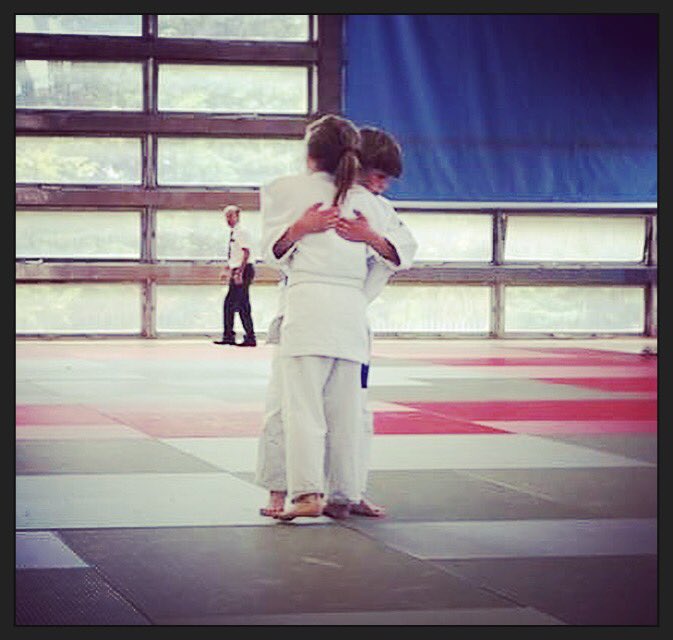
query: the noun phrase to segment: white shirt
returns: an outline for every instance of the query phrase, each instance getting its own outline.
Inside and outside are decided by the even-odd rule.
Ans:
[[[238,222],[234,227],[230,229],[227,254],[228,264],[231,269],[240,267],[243,262],[244,256],[243,248],[247,249],[251,252],[251,238],[249,233]],[[249,262],[253,261],[249,257]]]

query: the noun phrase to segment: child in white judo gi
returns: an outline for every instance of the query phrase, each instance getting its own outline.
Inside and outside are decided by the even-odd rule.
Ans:
[[[280,359],[277,346],[274,352],[265,409],[264,429],[259,444],[257,482],[270,490],[269,505],[259,511],[264,515],[275,516],[282,512],[287,492],[285,457],[285,440],[281,413],[282,395]],[[376,198],[381,208],[383,237],[394,247],[399,261],[389,262],[375,251],[367,259],[367,274],[363,289],[368,303],[378,295],[395,270],[408,268],[411,264],[417,245],[410,232],[399,219],[391,204],[383,198]],[[360,156],[364,164],[358,178],[372,193],[380,194],[387,188],[390,177],[399,177],[402,169],[400,147],[391,136],[378,129],[362,128]],[[362,364],[360,379],[362,386],[360,416],[360,440],[357,453],[356,475],[359,492],[355,499],[346,502],[335,495],[329,495],[324,513],[333,517],[344,517],[351,513],[370,516],[381,516],[385,511],[365,498],[369,462],[368,456],[373,427],[372,415],[366,409],[366,385],[368,364]],[[340,217],[335,228],[339,236],[352,242],[381,246],[380,238],[364,215],[353,218]],[[280,337],[280,327],[284,313],[286,271],[281,285],[279,312],[269,328],[268,342],[277,344]],[[326,438],[326,473],[328,480],[335,475],[329,464],[332,439],[329,432]],[[313,215],[307,211],[306,216]]]
[[[268,262],[284,267],[287,277],[279,353],[282,385],[282,413],[286,450],[286,472],[291,508],[274,516],[285,521],[298,516],[314,517],[322,514],[326,494],[330,503],[346,505],[359,497],[358,459],[361,436],[361,404],[358,400],[361,365],[368,361],[369,343],[364,290],[370,248],[393,265],[400,264],[396,249],[380,233],[384,226],[383,217],[375,196],[355,182],[360,166],[358,156],[360,136],[353,124],[344,118],[328,115],[307,126],[307,173],[278,179],[262,190],[263,252]],[[366,220],[369,231],[366,243],[347,240],[336,231],[340,219],[356,219],[356,214]]]

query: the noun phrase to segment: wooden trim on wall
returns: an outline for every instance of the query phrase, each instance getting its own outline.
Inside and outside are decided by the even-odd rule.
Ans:
[[[328,113],[341,114],[343,109],[343,35],[344,19],[342,15],[318,15],[318,92],[317,107],[320,114]]]
[[[229,41],[200,39],[117,36],[35,34],[15,34],[15,58],[23,59],[110,61],[139,61],[152,57],[160,61],[265,64],[310,64],[318,61],[318,48],[315,43],[244,41]]]
[[[626,286],[649,285],[656,279],[656,269],[645,267],[603,268],[521,268],[515,267],[416,266],[392,276],[391,283],[398,285],[520,285],[533,286],[622,285]],[[163,284],[170,283],[215,284],[220,282],[224,261],[161,261],[150,263],[111,261],[40,261],[25,260],[16,262],[16,280],[23,283],[88,281],[121,282],[141,281],[147,279]],[[280,274],[275,268],[263,263],[257,263],[255,281],[259,283],[278,283]]]
[[[133,134],[140,135],[149,133],[186,136],[233,137],[303,138],[308,120],[305,116],[270,117],[190,113],[143,113],[139,112],[75,111],[31,109],[17,109],[15,119],[15,134],[20,135],[40,134],[52,135],[96,133],[105,134]]]
[[[178,189],[161,188],[155,189],[145,189],[141,187],[121,187],[99,188],[48,186],[26,186],[18,185],[16,189],[16,206],[25,208],[36,207],[70,208],[89,207],[108,209],[151,206],[160,209],[221,209],[230,204],[234,204],[245,210],[257,211],[260,207],[259,191],[255,189],[245,190],[209,189],[199,190],[190,188]]]

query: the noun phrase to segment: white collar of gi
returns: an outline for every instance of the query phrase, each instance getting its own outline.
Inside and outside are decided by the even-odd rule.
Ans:
[[[330,173],[323,171],[317,171],[310,174],[312,175],[319,179],[332,183],[334,182],[334,178]]]

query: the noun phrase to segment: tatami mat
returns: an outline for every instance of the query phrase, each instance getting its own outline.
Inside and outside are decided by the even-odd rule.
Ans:
[[[16,350],[15,621],[17,625],[359,626],[454,626],[653,625],[657,623],[659,478],[657,357],[640,355],[644,347],[656,349],[656,339],[623,338],[600,340],[374,340],[369,396],[374,422],[368,497],[387,508],[387,518],[300,519],[285,524],[259,515],[268,493],[253,482],[273,347],[262,343],[255,349],[224,349],[206,340],[91,340],[18,341]]]

